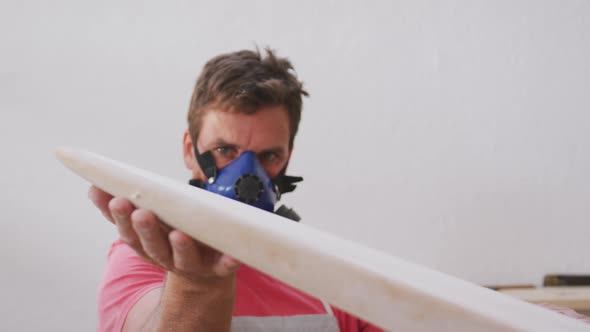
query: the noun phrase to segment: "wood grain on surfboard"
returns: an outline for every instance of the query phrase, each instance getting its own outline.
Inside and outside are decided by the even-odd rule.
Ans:
[[[590,326],[570,318],[459,279],[334,236],[299,223],[291,222],[279,216],[247,205],[90,152],[68,148],[59,148],[56,153],[59,160],[73,171],[98,187],[113,195],[129,199],[138,207],[151,210],[163,221],[208,245],[228,254],[253,267],[363,319],[390,331],[416,332],[437,331],[469,332],[478,331],[552,331],[590,331]]]

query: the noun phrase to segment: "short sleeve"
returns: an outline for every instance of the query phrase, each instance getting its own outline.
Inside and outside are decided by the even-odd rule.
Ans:
[[[105,271],[102,282],[99,289],[98,300],[98,315],[99,319],[98,328],[98,332],[121,332],[128,313],[135,303],[143,296],[150,291],[163,285],[166,273],[165,271],[151,264],[140,257],[128,246],[119,239],[112,244],[108,257]]]

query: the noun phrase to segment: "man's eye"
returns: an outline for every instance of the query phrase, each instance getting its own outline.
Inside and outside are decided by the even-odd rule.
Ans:
[[[215,151],[222,156],[227,157],[234,157],[237,152],[235,148],[234,147],[226,146],[222,146],[215,148]]]
[[[260,157],[263,162],[272,162],[277,160],[279,156],[278,155],[277,153],[273,152],[265,152],[267,153],[263,153]]]
[[[226,155],[229,151],[229,148],[227,147],[221,146],[223,147],[217,147],[216,150],[218,152],[222,154],[222,155]]]

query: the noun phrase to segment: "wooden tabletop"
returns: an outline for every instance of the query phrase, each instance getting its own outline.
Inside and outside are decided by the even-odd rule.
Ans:
[[[565,287],[547,287],[525,288],[499,289],[498,291],[510,296],[534,303],[548,303],[566,307],[579,311],[590,312],[590,286],[569,286]]]

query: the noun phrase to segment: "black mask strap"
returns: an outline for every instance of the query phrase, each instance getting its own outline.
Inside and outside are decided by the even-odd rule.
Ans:
[[[303,181],[303,177],[285,175],[287,166],[286,164],[285,166],[273,180],[273,182],[277,188],[279,197],[283,194],[294,191],[296,188],[296,183]]]
[[[211,151],[207,151],[201,155],[198,150],[195,143],[194,150],[196,159],[203,172],[206,177],[208,182],[211,183],[215,182],[217,175],[217,168]]]
[[[196,187],[203,189],[205,188],[205,184],[202,180],[198,179],[191,179],[190,181],[189,179],[189,184]]]

